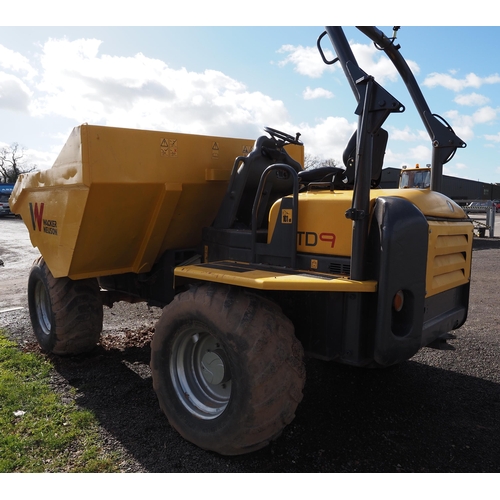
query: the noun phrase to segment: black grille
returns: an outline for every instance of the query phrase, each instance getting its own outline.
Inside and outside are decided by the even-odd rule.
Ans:
[[[329,272],[333,274],[349,275],[350,273],[350,264],[339,263],[335,262],[331,262],[329,265]]]

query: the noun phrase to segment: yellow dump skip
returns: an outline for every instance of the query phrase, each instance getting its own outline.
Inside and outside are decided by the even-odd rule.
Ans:
[[[252,149],[254,140],[236,139],[154,131],[146,131],[86,125],[82,125],[74,129],[52,168],[45,171],[22,175],[15,186],[11,199],[12,211],[21,215],[29,230],[32,244],[39,249],[55,277],[69,276],[74,279],[130,272],[138,273],[149,271],[156,259],[167,249],[192,247],[200,243],[202,228],[212,223],[223,197],[235,158],[246,154]]]

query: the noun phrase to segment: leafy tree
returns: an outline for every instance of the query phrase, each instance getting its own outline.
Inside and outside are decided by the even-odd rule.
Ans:
[[[28,165],[24,157],[24,149],[14,142],[11,146],[0,148],[0,183],[15,183],[20,174],[27,173],[35,170],[37,165]]]

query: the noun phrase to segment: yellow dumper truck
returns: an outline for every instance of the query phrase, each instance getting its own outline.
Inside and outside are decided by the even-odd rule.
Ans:
[[[358,127],[345,149],[344,166],[303,170],[304,149],[299,134],[290,135],[268,127],[256,141],[85,125],[75,128],[51,170],[20,176],[11,198],[12,211],[21,215],[41,256],[31,270],[28,285],[30,315],[36,337],[44,351],[62,355],[85,353],[99,342],[104,308],[117,301],[144,302],[164,308],[151,344],[151,366],[154,389],[170,423],[182,436],[203,448],[230,455],[252,452],[275,440],[294,416],[305,384],[304,355],[361,367],[388,367],[410,358],[422,347],[443,347],[451,331],[461,326],[467,317],[473,231],[472,224],[459,206],[439,192],[442,167],[464,143],[443,120],[431,113],[395,41],[373,26],[358,28],[386,52],[402,76],[433,142],[431,189],[378,189],[388,133],[381,127],[390,114],[402,112],[405,107],[359,67],[341,28],[328,26],[318,40],[319,54],[327,64],[340,63],[357,100]],[[327,35],[337,55],[328,61],[321,44]]]

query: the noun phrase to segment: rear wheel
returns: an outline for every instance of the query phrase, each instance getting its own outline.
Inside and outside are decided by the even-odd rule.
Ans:
[[[179,295],[166,307],[157,325],[151,347],[152,351],[151,365],[154,385],[160,404],[170,423],[182,436],[200,447],[226,455],[244,454],[261,448],[281,434],[284,427],[293,420],[296,408],[301,399],[305,378],[302,346],[295,337],[292,324],[274,303],[247,291],[220,285],[204,284]]]
[[[35,335],[41,347],[45,352],[61,355],[74,355],[86,352],[94,348],[98,342],[102,328],[103,310],[97,279],[72,280],[68,278],[54,278],[41,256],[34,263],[31,269],[28,282],[28,300],[31,321]]]

